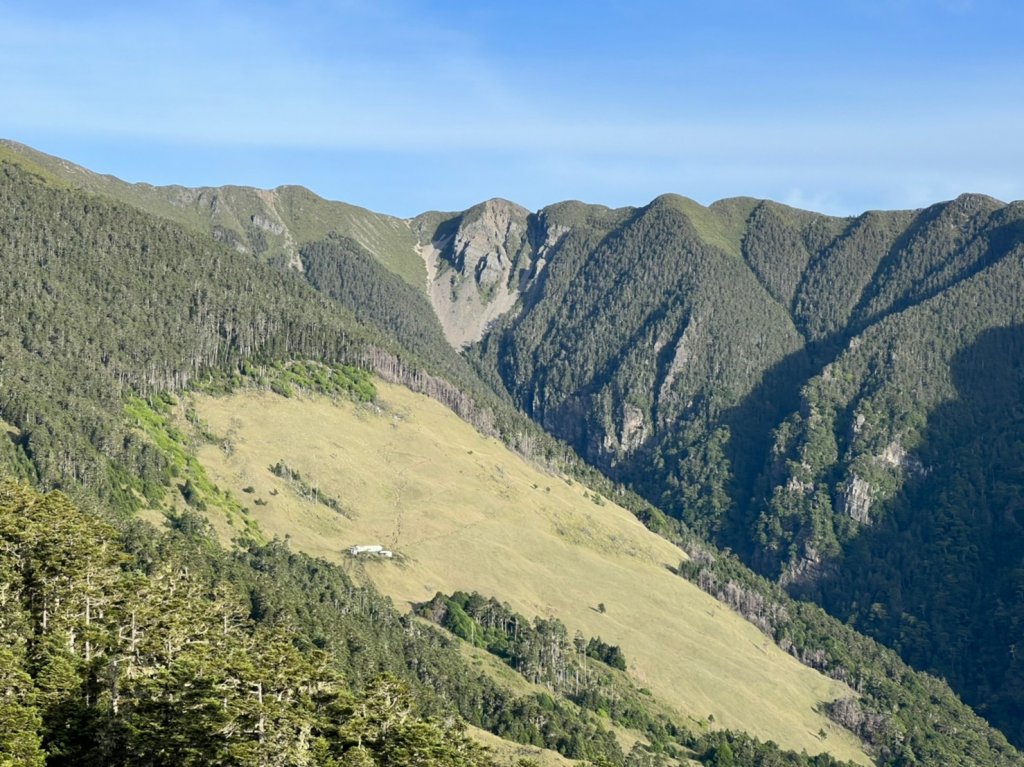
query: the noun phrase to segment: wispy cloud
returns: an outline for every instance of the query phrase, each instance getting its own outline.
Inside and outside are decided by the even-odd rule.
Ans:
[[[563,194],[616,203],[672,190],[707,201],[728,194],[755,194],[845,213],[848,206],[918,205],[925,194],[950,195],[967,187],[1014,198],[1024,196],[1024,150],[1017,138],[1024,110],[1010,97],[1024,72],[1023,59],[999,43],[974,56],[961,55],[967,42],[976,49],[985,3],[872,2],[823,13],[815,3],[795,3],[770,15],[757,3],[743,3],[747,16],[685,7],[686,26],[660,6],[649,14],[616,15],[600,2],[585,16],[523,2],[514,13],[466,3],[440,11],[402,0],[238,4],[226,1],[174,4],[103,4],[50,9],[0,7],[5,43],[0,49],[1,133],[24,140],[57,134],[85,142],[205,148],[204,163],[237,151],[372,158],[382,166],[378,177],[399,177],[383,165],[411,165],[407,178],[431,171],[433,189],[451,179],[452,197],[488,183],[549,202]],[[932,36],[921,45],[895,44],[917,22]],[[367,163],[357,163],[366,185],[378,183]],[[325,184],[326,171],[315,177],[279,180]],[[807,23],[800,36],[790,30],[799,12]],[[879,30],[871,48],[865,30]],[[845,22],[856,36],[842,39]]]

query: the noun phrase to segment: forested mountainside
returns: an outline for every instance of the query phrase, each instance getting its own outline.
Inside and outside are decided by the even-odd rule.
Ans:
[[[1024,205],[967,195],[924,210],[832,218],[755,200],[726,200],[704,208],[678,197],[662,197],[643,209],[622,211],[566,205],[545,209],[528,221],[536,242],[558,240],[541,256],[537,247],[523,260],[532,266],[519,305],[500,319],[471,351],[489,381],[503,384],[527,413],[601,469],[794,591],[814,598],[923,666],[950,678],[969,701],[1024,743],[1021,665],[1015,648],[1024,620],[1020,409],[1024,400],[1019,338],[1024,319]]]
[[[62,495],[6,484],[0,496],[1,636],[0,762],[15,764],[289,764],[466,765],[492,762],[460,735],[460,719],[516,741],[559,750],[569,757],[619,765],[660,763],[675,753],[711,763],[732,748],[745,757],[803,766],[809,759],[728,731],[702,732],[684,724],[658,725],[661,739],[628,755],[597,713],[585,711],[560,693],[522,696],[468,666],[450,640],[401,616],[371,588],[354,586],[338,568],[292,553],[281,543],[268,543],[231,494],[212,485],[173,430],[161,430],[161,413],[176,392],[199,384],[223,390],[246,380],[289,395],[295,385],[338,396],[373,399],[369,373],[344,362],[370,367],[429,393],[465,415],[488,413],[491,433],[502,419],[501,402],[477,383],[481,402],[426,369],[416,355],[405,351],[390,333],[418,344],[417,336],[363,293],[356,312],[381,326],[372,327],[292,274],[131,206],[56,183],[19,162],[0,162],[0,232],[5,286],[0,412],[4,427],[1,474],[65,490],[91,511],[83,511]],[[234,514],[235,550],[223,551],[205,533],[196,512],[215,508]],[[162,538],[131,516],[132,509],[167,509],[171,531]],[[1015,754],[997,743],[993,763],[1012,763]],[[403,295],[403,283],[381,282],[383,295]],[[371,281],[379,276],[364,260],[349,269],[371,269]]]
[[[155,186],[144,183],[129,184],[112,176],[97,174],[63,159],[44,154],[17,142],[0,139],[0,149],[11,157],[25,160],[55,183],[117,200],[137,209],[174,222],[193,232],[208,236],[242,253],[247,253],[265,261],[302,270],[299,249],[307,243],[323,239],[332,233],[350,237],[372,253],[386,268],[419,289],[426,275],[422,261],[416,254],[416,236],[406,221],[342,203],[324,200],[303,187],[285,186],[272,190],[235,186],[188,188],[180,186]]]
[[[3,239],[3,326],[0,330],[0,412],[14,441],[0,441],[0,449],[23,476],[76,494],[78,489],[127,509],[138,505],[169,480],[166,462],[123,423],[124,397],[182,388],[209,374],[237,372],[244,360],[260,364],[303,358],[356,364],[439,399],[484,430],[553,454],[561,449],[476,377],[471,368],[446,344],[425,298],[369,257],[354,240],[341,237],[303,247],[303,257],[311,265],[308,276],[285,270],[126,204],[57,184],[18,158],[0,163],[0,235]],[[348,307],[326,296],[349,300]],[[324,292],[310,288],[307,277]]]
[[[999,625],[1017,627],[1019,570],[997,561],[989,580],[971,581],[970,568],[948,572],[965,554],[948,547],[912,506],[933,489],[906,481],[947,459],[959,466],[971,455],[951,456],[928,430],[935,422],[978,438],[1012,450],[1015,434],[992,410],[1020,399],[1013,374],[990,375],[967,420],[932,418],[987,352],[1020,348],[999,329],[1021,325],[1014,296],[1015,207],[971,197],[930,211],[831,219],[751,200],[726,201],[706,209],[681,198],[662,197],[646,209],[613,211],[569,202],[526,217],[500,201],[470,215],[429,214],[403,225],[413,236],[390,250],[343,218],[293,242],[295,259],[233,242],[200,218],[165,208],[167,191],[91,176],[75,184],[77,170],[26,161],[6,147],[0,165],[0,239],[4,287],[0,416],[9,439],[0,441],[4,471],[47,489],[61,487],[123,528],[132,509],[162,504],[169,492],[200,509],[205,486],[197,493],[189,457],[145,427],[168,394],[207,380],[229,389],[243,379],[288,390],[287,377],[322,391],[363,393],[365,368],[429,393],[484,430],[533,455],[585,473],[566,450],[507,406],[506,396],[611,473],[666,507],[702,534],[731,546],[764,571],[812,594],[896,645],[889,632],[902,631],[900,649],[942,672],[944,641],[928,632],[951,614],[938,600],[918,619],[921,637],[903,631],[908,621],[889,601],[890,580],[908,571],[875,566],[881,551],[866,534],[902,538],[906,556],[929,556],[906,601],[940,577],[962,576],[961,588],[1000,591]],[[42,701],[50,678],[36,655],[50,618],[40,614],[25,552],[16,554],[4,598],[20,605],[10,635],[13,718],[38,735],[50,763],[89,763],[82,751],[62,762],[63,745],[45,733],[70,694],[89,728],[113,712],[96,687],[117,676],[119,628],[105,638],[112,654],[85,666],[75,646],[61,693]],[[911,697],[896,706],[922,715],[885,732],[878,759],[892,765],[937,758],[961,764],[1018,764],[1020,756],[950,695],[903,667],[888,661],[863,679],[903,679]],[[957,485],[935,498],[935,524],[953,527],[965,547],[1000,539],[1013,557],[1013,499],[1016,465],[1007,459],[977,466],[989,486]],[[509,304],[469,354],[486,384],[452,351],[450,329],[427,314],[428,301],[400,271],[408,246],[452,288],[432,300],[484,305],[496,295]],[[604,743],[603,752],[576,754],[623,763],[594,720],[541,701],[494,704],[511,715],[506,731],[544,743]],[[964,644],[1005,662],[1005,677],[986,667],[994,706],[985,713],[1011,731],[1006,714],[1016,704],[1013,667],[978,619],[955,627]],[[739,764],[806,763],[732,734],[715,744],[685,732],[673,747],[709,763],[742,752]],[[834,290],[831,256],[862,265],[865,287],[845,309],[808,310],[800,299]],[[864,482],[877,481],[865,465],[893,475],[889,496],[872,486],[867,525],[839,504],[853,473]],[[966,317],[958,332],[924,347],[923,367],[893,367],[893,360],[918,360],[915,338],[951,321],[944,300]],[[685,538],[690,533],[592,472],[588,477],[632,507],[652,526]],[[828,657],[842,633],[830,623],[815,646],[775,637],[810,663]],[[898,471],[869,453],[886,428],[900,433]],[[977,516],[993,529],[965,527],[958,498],[976,492],[989,503]],[[876,721],[847,706],[832,715],[866,738]],[[879,576],[843,586],[844,567],[856,557]],[[88,610],[70,613],[60,640],[77,637]],[[960,230],[964,248],[944,257],[941,234]],[[757,580],[737,563],[722,587]],[[979,665],[962,667],[960,691],[969,696]],[[354,696],[368,690],[368,676],[348,671]],[[259,531],[246,526],[239,547],[261,546]],[[836,456],[813,449],[832,430]],[[533,732],[526,722],[557,722],[557,731]],[[237,614],[258,622],[262,610],[252,602]],[[794,492],[807,484],[806,498],[789,499],[765,488]],[[486,724],[475,702],[460,715]],[[452,710],[425,693],[426,711]],[[754,223],[762,221],[767,242],[758,251]],[[752,556],[756,534],[764,535],[766,555]],[[49,497],[62,516],[72,514],[64,499]],[[917,382],[904,412],[904,380]],[[33,500],[14,502],[20,520]],[[50,535],[40,526],[29,537],[38,542]],[[918,250],[934,265],[921,272]],[[245,675],[215,684],[249,684]],[[870,262],[879,242],[889,251]],[[841,371],[843,387],[827,389]],[[394,656],[384,670],[402,670]],[[317,363],[287,367],[296,358]]]
[[[124,205],[101,198],[55,187],[11,162],[0,165],[0,235],[3,239],[3,311],[0,410],[16,439],[3,442],[29,478],[71,490],[88,486],[90,495],[129,505],[135,494],[144,495],[169,480],[160,456],[123,425],[124,397],[129,393],[145,395],[184,386],[211,369],[230,367],[247,358],[309,356],[355,360],[374,343],[387,348],[385,339],[290,275],[282,275],[247,256]]]

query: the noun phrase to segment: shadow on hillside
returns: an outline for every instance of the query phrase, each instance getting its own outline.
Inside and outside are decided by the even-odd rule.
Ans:
[[[835,359],[845,341],[845,336],[837,336],[820,343],[806,346],[786,357],[767,370],[759,382],[740,403],[722,414],[721,422],[729,428],[730,436],[724,449],[733,474],[728,493],[733,502],[729,514],[723,522],[719,543],[733,548],[749,566],[759,568],[771,578],[778,573],[767,572],[773,565],[759,559],[750,533],[761,509],[759,502],[768,492],[770,454],[774,441],[774,432],[784,419],[801,407],[801,389],[812,378],[820,374],[826,365]]]
[[[1024,709],[1024,580],[1024,326],[990,329],[952,359],[951,372],[958,396],[934,409],[929,415],[921,445],[915,455],[922,467],[911,471],[902,493],[888,505],[887,516],[852,540],[834,571],[806,592],[830,612],[900,652],[910,665],[944,676],[960,696],[1019,746],[1024,745],[1024,724],[1019,713]]]
[[[886,316],[899,312],[933,298],[952,286],[970,278],[1005,256],[1024,239],[1024,220],[1012,220],[984,230],[967,243],[979,243],[979,248],[968,244],[956,247],[956,252],[946,254],[955,264],[961,255],[974,254],[969,259],[961,261],[955,268],[931,273],[921,283],[903,286],[899,295],[895,296],[892,303],[868,315],[864,314],[877,291],[884,288],[887,278],[897,274],[902,259],[927,258],[927,255],[916,251],[904,252],[923,231],[937,219],[946,206],[956,203],[943,203],[924,210],[900,237],[879,264],[867,286],[875,290],[866,290],[851,314],[853,321],[850,332],[854,335]]]

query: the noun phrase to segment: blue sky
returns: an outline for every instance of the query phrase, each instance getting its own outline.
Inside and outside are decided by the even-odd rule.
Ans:
[[[348,0],[293,2],[155,2],[29,3],[0,0],[0,135],[128,180],[191,185],[306,185],[318,194],[406,217],[427,209],[461,209],[488,197],[503,196],[533,209],[564,199],[637,206],[664,192],[678,192],[706,204],[723,197],[751,194],[830,213],[921,206],[971,190],[1008,200],[1024,198],[1024,3],[977,0],[879,0],[795,2],[784,0],[531,2]]]

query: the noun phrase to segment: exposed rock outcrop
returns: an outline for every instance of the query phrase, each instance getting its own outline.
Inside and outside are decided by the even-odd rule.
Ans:
[[[605,451],[611,453],[618,452],[628,454],[633,452],[642,446],[650,434],[650,429],[643,410],[635,405],[625,401],[622,406],[622,420],[618,435],[614,435],[610,432],[605,435],[603,445]]]
[[[455,217],[442,220],[436,226],[428,225],[426,219],[420,221],[421,239],[419,250],[427,269],[427,293],[449,341],[454,348],[463,348],[479,340],[489,325],[513,308],[520,294],[543,267],[542,255],[562,233],[549,233],[543,244],[535,250],[529,236],[530,214],[526,209],[505,200],[492,199]]]
[[[870,515],[870,510],[872,502],[872,489],[869,482],[854,474],[846,489],[840,496],[841,511],[856,521],[862,524],[869,524],[871,520]]]

